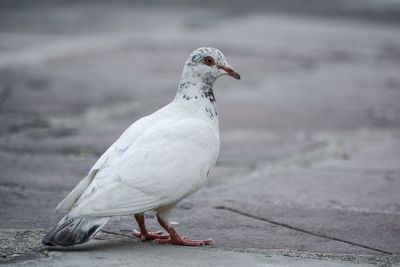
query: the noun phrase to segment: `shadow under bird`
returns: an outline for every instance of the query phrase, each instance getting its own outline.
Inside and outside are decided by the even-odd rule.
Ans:
[[[217,109],[213,89],[213,85],[217,78],[223,75],[228,75],[240,80],[239,75],[227,62],[221,51],[210,47],[203,47],[192,52],[185,64],[177,93],[173,101],[157,111],[134,122],[105,152],[97,161],[89,172],[55,209],[66,214],[50,232],[43,239],[43,244],[50,246],[70,246],[87,242],[109,221],[112,216],[133,215],[138,224],[140,231],[135,231],[134,235],[144,240],[154,240],[158,243],[192,246],[209,245],[213,240],[193,240],[181,237],[171,225],[169,221],[171,210],[183,199],[194,193],[206,182],[210,169],[215,165],[219,152],[220,142]],[[146,228],[143,212],[155,210],[159,223],[166,232],[149,232]]]

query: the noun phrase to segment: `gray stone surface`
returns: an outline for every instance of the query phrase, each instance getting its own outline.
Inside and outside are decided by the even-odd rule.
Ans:
[[[210,9],[194,3],[164,5],[121,2],[42,2],[2,3],[0,8],[0,263],[23,266],[65,266],[114,264],[184,266],[216,265],[249,266],[309,266],[398,265],[400,250],[400,55],[400,27],[392,15],[400,10],[396,1],[383,1],[375,6],[369,2],[362,8],[350,1],[338,1],[328,9],[326,2],[302,1],[303,5],[290,9],[286,0],[276,4],[264,2],[246,6],[219,2]],[[47,229],[55,224],[61,215],[54,212],[54,208],[84,175],[102,152],[134,121],[166,104],[173,98],[183,63],[193,49],[206,45],[219,47],[242,76],[240,83],[224,77],[214,86],[220,117],[221,139],[221,156],[207,186],[179,205],[172,215],[179,232],[194,238],[214,238],[213,247],[192,249],[143,243],[129,237],[136,225],[130,217],[114,218],[96,239],[84,246],[65,250],[48,251],[39,244]],[[147,220],[151,229],[159,229],[150,213]]]

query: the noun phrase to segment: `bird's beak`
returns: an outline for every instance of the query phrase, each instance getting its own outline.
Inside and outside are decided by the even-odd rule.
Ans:
[[[240,77],[239,73],[236,72],[231,66],[227,65],[223,66],[217,66],[221,69],[225,71],[227,75],[234,77],[236,79],[240,80]]]

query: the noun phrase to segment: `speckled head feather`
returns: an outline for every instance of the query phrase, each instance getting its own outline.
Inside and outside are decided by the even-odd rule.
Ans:
[[[221,51],[215,48],[209,47],[201,47],[203,48],[199,48],[192,52],[188,59],[186,63],[188,65],[196,63],[201,63],[204,58],[208,56],[211,56],[216,61],[217,65],[222,65],[226,64],[226,60],[225,57]]]
[[[240,79],[239,74],[230,66],[228,64],[225,57],[221,51],[215,48],[209,47],[202,47],[192,52],[188,58],[185,64],[175,100],[180,102],[183,101],[185,102],[195,100],[191,103],[197,103],[204,111],[205,115],[215,122],[218,126],[217,117],[217,110],[215,98],[213,90],[213,84],[217,78],[223,75],[228,75],[233,77],[236,79]]]
[[[214,83],[217,78],[223,75],[228,75],[240,80],[239,74],[229,65],[223,53],[218,49],[210,47],[203,47],[197,49],[191,53],[186,62],[183,71],[180,83],[179,85],[177,98],[184,98],[188,100],[196,94],[201,92],[201,96],[206,95],[212,103],[215,101],[212,89]]]
[[[197,49],[191,53],[186,62],[184,70],[184,73],[190,72],[191,74],[204,79],[212,79],[214,80],[223,75],[228,75],[232,76],[237,79],[241,79],[240,78],[239,74],[234,71],[228,64],[226,59],[223,53],[219,50],[215,48],[209,47],[203,47]],[[211,62],[206,61],[211,59]]]

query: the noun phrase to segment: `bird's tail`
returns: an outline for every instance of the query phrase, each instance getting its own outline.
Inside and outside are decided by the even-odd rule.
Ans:
[[[84,243],[88,241],[108,222],[110,218],[106,217],[101,218],[79,217],[75,217],[71,218],[66,215],[60,220],[55,228],[54,228],[43,238],[42,243],[48,246],[70,246]]]

